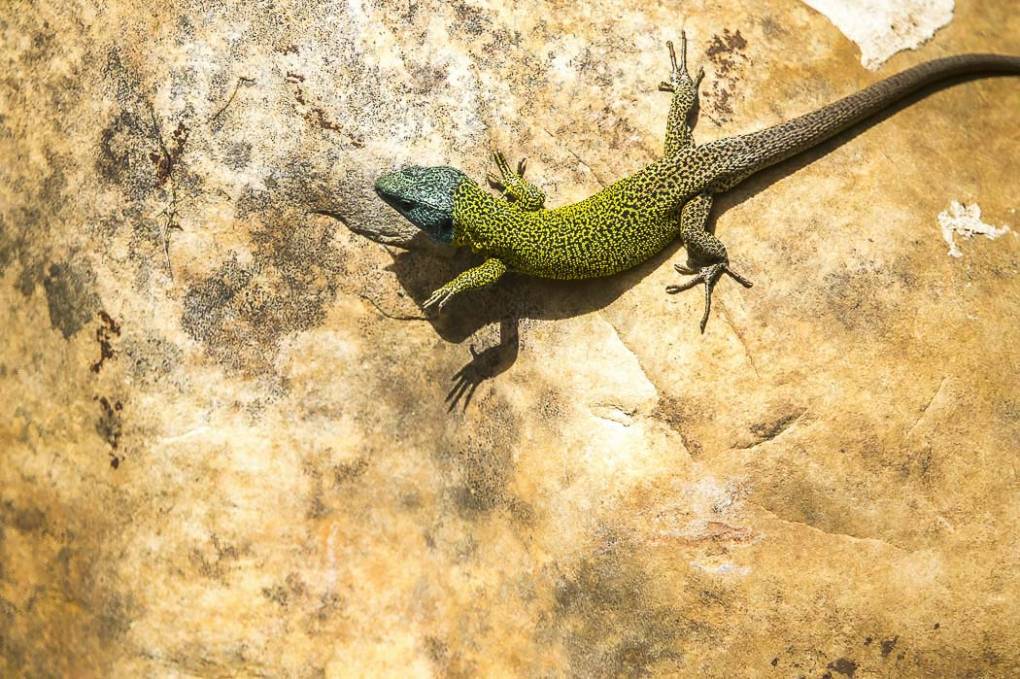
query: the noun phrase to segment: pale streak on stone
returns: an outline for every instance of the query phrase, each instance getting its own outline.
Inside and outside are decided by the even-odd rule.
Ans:
[[[953,199],[948,209],[939,213],[937,217],[941,230],[944,239],[949,246],[948,255],[959,258],[963,256],[963,252],[959,248],[954,238],[954,234],[969,239],[977,235],[983,235],[987,238],[993,240],[1010,231],[1008,226],[995,227],[982,221],[980,205],[975,204],[962,204]]]
[[[635,411],[616,404],[608,403],[598,403],[590,405],[590,410],[594,416],[613,424],[628,427],[632,424],[633,418]]]
[[[870,70],[876,70],[896,52],[915,48],[932,38],[936,31],[949,23],[953,19],[954,0],[902,0],[895,2],[884,0],[803,0],[806,4],[825,16],[848,38],[858,45],[861,52],[861,63]]]
[[[694,561],[690,564],[696,568],[705,572],[716,575],[733,575],[745,577],[751,573],[751,568],[746,566],[739,566],[729,561],[718,564],[710,565]]]
[[[204,433],[210,429],[207,425],[200,425],[182,433],[162,438],[159,442],[159,444],[165,445],[182,441]]]

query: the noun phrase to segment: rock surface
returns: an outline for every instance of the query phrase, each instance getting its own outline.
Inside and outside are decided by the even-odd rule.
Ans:
[[[857,44],[861,51],[861,62],[867,69],[877,69],[894,54],[905,49],[914,49],[928,40],[939,30],[952,20],[955,1],[951,0],[897,0],[893,2],[886,0],[802,0],[809,6],[830,18],[840,31]]]
[[[1020,662],[1018,450],[1020,446],[1020,279],[1017,201],[1019,80],[1004,77],[957,84],[750,181],[720,201],[716,228],[753,290],[723,282],[706,335],[699,336],[700,294],[665,296],[678,247],[628,274],[597,282],[554,283],[514,278],[452,303],[439,320],[424,320],[415,305],[472,260],[420,242],[372,193],[372,178],[403,163],[450,163],[481,179],[491,147],[524,157],[553,204],[579,199],[650,161],[660,150],[668,100],[654,89],[669,67],[663,43],[687,26],[692,61],[706,65],[699,141],[757,129],[808,111],[920,60],[969,51],[1020,52],[1020,17],[1007,2],[968,1],[922,50],[898,54],[876,74],[860,67],[857,50],[828,20],[799,3],[767,2],[608,3],[386,2],[171,2],[51,0],[8,4],[0,14],[4,71],[0,87],[0,301],[5,327],[0,363],[0,676],[773,676],[848,677],[1009,676]],[[1000,239],[969,241],[962,259],[947,257],[936,215],[954,200],[980,204],[986,221],[1014,227]]]

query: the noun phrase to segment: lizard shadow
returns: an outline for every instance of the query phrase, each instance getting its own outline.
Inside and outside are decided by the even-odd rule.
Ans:
[[[460,405],[466,409],[480,383],[510,369],[520,353],[519,324],[522,319],[555,320],[584,315],[606,307],[674,256],[682,246],[678,239],[655,256],[631,269],[609,277],[576,281],[550,281],[509,273],[493,286],[454,297],[441,313],[428,316],[427,320],[442,339],[458,345],[472,337],[481,329],[494,323],[500,323],[500,343],[479,352],[470,345],[472,359],[453,376],[447,399],[450,411]],[[983,76],[965,75],[926,86],[886,109],[848,128],[826,141],[759,172],[727,192],[718,195],[707,228],[714,232],[718,218],[733,208],[857,137],[864,131],[939,90]],[[481,257],[460,250],[449,257],[439,257],[419,251],[405,251],[395,253],[393,263],[385,268],[394,273],[402,287],[418,306],[437,288],[468,268],[481,263]]]
[[[465,411],[480,384],[506,371],[515,363],[520,351],[520,324],[522,320],[555,320],[584,315],[604,308],[657,268],[681,246],[677,241],[653,258],[627,271],[605,278],[575,281],[546,280],[510,273],[493,285],[454,297],[439,314],[432,313],[425,317],[443,341],[459,344],[472,339],[482,329],[498,322],[500,329],[500,342],[478,352],[474,344],[469,345],[471,359],[452,376],[446,400],[449,412],[461,406]],[[451,257],[439,257],[419,251],[399,251],[393,255],[393,262],[385,268],[394,274],[409,297],[419,307],[434,290],[468,268],[481,263],[481,258],[468,252],[457,252]]]

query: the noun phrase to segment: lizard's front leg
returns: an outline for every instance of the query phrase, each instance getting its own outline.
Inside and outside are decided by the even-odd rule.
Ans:
[[[435,305],[438,312],[455,295],[464,291],[484,286],[495,282],[506,272],[507,268],[503,262],[495,258],[490,258],[478,266],[464,271],[451,281],[436,290],[432,294],[422,305],[422,309],[428,309]]]
[[[704,332],[711,309],[711,296],[716,284],[723,274],[728,275],[745,287],[750,288],[753,283],[729,268],[728,256],[725,246],[716,236],[705,229],[712,203],[712,197],[708,194],[699,194],[685,204],[682,209],[680,235],[686,247],[690,259],[703,264],[695,269],[675,264],[675,269],[680,273],[694,276],[683,284],[667,286],[666,291],[670,294],[675,294],[693,287],[699,283],[705,283],[705,306],[700,325],[701,332]]]
[[[681,31],[681,51],[679,65],[672,42],[666,42],[670,55],[672,69],[669,81],[662,82],[659,86],[660,90],[674,93],[668,118],[665,145],[665,155],[670,156],[680,150],[694,145],[692,130],[688,124],[688,120],[697,102],[698,96],[698,87],[704,75],[704,69],[699,67],[696,76],[692,79],[687,70],[686,58],[687,54],[687,42],[685,32]]]
[[[487,176],[487,180],[492,187],[503,193],[504,197],[512,201],[521,209],[525,211],[535,211],[540,210],[544,207],[545,195],[536,185],[524,179],[524,174],[526,167],[526,158],[519,161],[516,173],[511,169],[502,153],[497,151],[493,155],[493,160],[499,171],[499,175],[490,172]]]

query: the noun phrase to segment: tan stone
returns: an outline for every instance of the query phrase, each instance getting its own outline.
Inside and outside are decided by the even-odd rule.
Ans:
[[[666,296],[679,247],[620,277],[572,284],[514,278],[451,303],[439,320],[424,320],[416,305],[472,259],[425,243],[372,194],[373,178],[404,163],[451,163],[481,180],[491,147],[524,157],[553,205],[579,199],[650,161],[661,147],[668,98],[654,89],[669,67],[663,43],[687,27],[692,61],[707,66],[698,141],[751,131],[810,110],[918,61],[968,51],[1020,52],[1020,18],[1009,2],[960,2],[950,23],[918,50],[899,53],[873,74],[836,27],[801,3],[516,3],[102,2],[9,2],[0,12],[0,301],[5,329],[0,361],[0,676],[850,676],[854,677],[1011,676],[1020,660],[1017,452],[1020,448],[1017,139],[1020,79],[981,79],[939,90],[871,126],[761,175],[718,201],[716,230],[754,289],[721,283],[707,333],[698,334],[701,294]],[[937,216],[953,202],[979,204],[984,221],[1013,228],[997,240],[973,239],[949,258]]]

